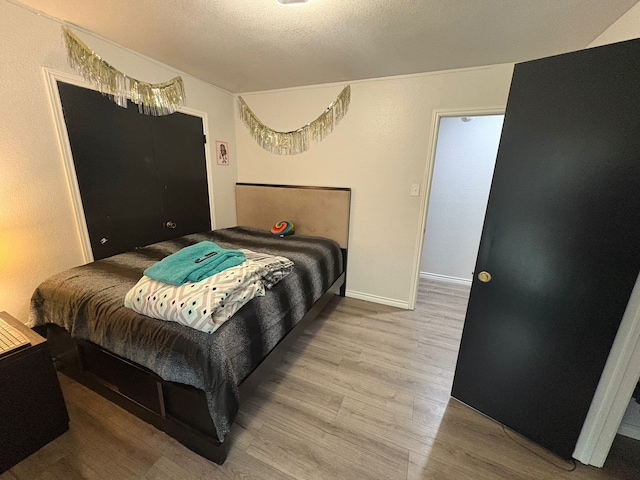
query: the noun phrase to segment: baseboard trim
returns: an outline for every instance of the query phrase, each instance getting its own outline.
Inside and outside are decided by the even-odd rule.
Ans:
[[[346,294],[347,297],[354,298],[360,300],[371,302],[399,308],[409,310],[409,306],[408,302],[404,302],[394,299],[367,294],[350,290],[347,289]]]
[[[640,441],[640,406],[635,398],[631,398],[618,429],[617,433]]]
[[[471,286],[472,280],[444,275],[424,272],[420,272],[420,278],[428,279],[431,280],[440,281]]]
[[[635,439],[636,440],[640,440],[640,427],[631,424],[621,423],[617,433],[624,436]]]

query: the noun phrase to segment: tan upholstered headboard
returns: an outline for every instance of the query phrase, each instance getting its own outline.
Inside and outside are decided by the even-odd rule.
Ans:
[[[268,230],[277,222],[285,220],[293,222],[296,234],[314,236],[321,236],[335,240],[343,248],[347,248],[348,244],[349,223],[351,190],[347,188],[293,186],[236,183],[236,194],[237,224],[243,226],[248,226]]]

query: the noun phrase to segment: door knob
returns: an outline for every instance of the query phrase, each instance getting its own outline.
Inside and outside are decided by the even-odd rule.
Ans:
[[[165,225],[167,228],[171,229],[175,229],[176,227],[176,223],[171,221],[167,221]]]
[[[478,278],[481,282],[486,283],[490,282],[492,278],[491,274],[490,273],[485,271],[481,271],[478,275]]]

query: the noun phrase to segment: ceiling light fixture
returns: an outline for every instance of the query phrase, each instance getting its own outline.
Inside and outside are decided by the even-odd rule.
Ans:
[[[276,0],[281,4],[285,5],[302,4],[307,3],[308,0]]]

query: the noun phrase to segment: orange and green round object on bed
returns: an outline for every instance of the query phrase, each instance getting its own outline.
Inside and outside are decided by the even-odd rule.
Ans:
[[[293,235],[295,231],[295,228],[293,223],[289,221],[280,221],[273,225],[271,229],[271,233],[276,236],[280,236],[280,237],[284,236]]]

